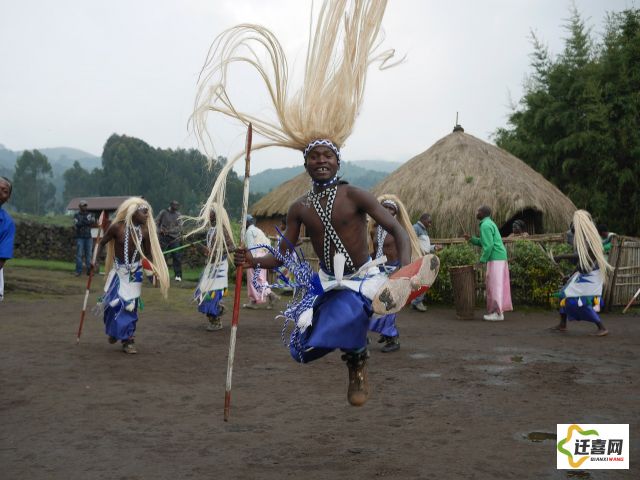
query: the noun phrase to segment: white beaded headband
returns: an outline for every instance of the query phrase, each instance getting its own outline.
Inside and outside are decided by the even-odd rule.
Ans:
[[[305,159],[306,159],[309,152],[314,148],[318,146],[325,146],[331,149],[335,154],[339,163],[341,159],[340,156],[340,151],[338,147],[334,143],[327,139],[318,139],[309,143],[305,149],[304,148],[303,155]]]

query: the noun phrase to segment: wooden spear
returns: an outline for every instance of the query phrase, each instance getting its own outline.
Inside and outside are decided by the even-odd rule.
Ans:
[[[97,255],[100,241],[103,235],[104,226],[106,218],[106,212],[103,210],[98,220],[99,227],[93,251],[92,262],[89,268],[89,272],[81,315],[77,335],[76,343],[79,344],[83,326],[90,290],[92,280],[94,271],[94,266],[97,260]]]
[[[625,314],[635,300],[640,294],[640,289],[638,289],[634,295],[628,303],[622,313]]]
[[[242,285],[243,266],[236,266],[236,275],[233,310],[230,339],[226,380],[224,410],[224,422],[229,421],[230,411],[233,365],[234,361],[237,329],[239,318],[241,289]],[[244,239],[246,231],[246,225],[248,205],[250,170],[250,156],[252,141],[252,124],[249,122],[246,140],[245,155],[245,171],[243,187],[243,203],[240,242],[241,248],[244,247]]]

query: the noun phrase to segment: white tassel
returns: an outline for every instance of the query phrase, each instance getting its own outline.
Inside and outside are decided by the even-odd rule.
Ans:
[[[128,302],[125,307],[125,310],[129,312],[133,312],[135,308],[135,300]]]
[[[313,309],[309,308],[302,313],[299,318],[297,322],[297,326],[303,333],[308,327],[312,325]]]
[[[583,303],[581,298],[579,296],[578,301],[578,306],[581,307],[583,306]]]
[[[109,306],[113,308],[117,306],[120,301],[119,298],[116,298],[110,302],[109,305]]]
[[[334,274],[337,284],[337,285],[341,285],[344,274],[344,268],[346,263],[346,259],[345,255],[341,253],[334,254],[333,265]]]

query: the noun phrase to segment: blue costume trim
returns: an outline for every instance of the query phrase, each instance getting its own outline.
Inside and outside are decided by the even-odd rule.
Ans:
[[[207,293],[202,302],[198,306],[198,311],[204,314],[216,317],[220,316],[222,313],[222,308],[221,301],[223,296],[224,290],[215,290],[215,291]]]
[[[313,323],[303,333],[296,329],[291,333],[289,345],[291,355],[293,359],[301,363],[306,363],[321,357],[338,348],[346,351],[362,349],[367,346],[367,334],[369,327],[369,319],[372,314],[371,301],[359,293],[346,289],[341,290],[331,290],[317,297],[313,305]]]
[[[369,326],[369,331],[376,332],[384,336],[391,337],[397,337],[399,333],[395,323],[397,314],[391,314],[376,318],[371,318]]]
[[[201,291],[200,287],[203,276],[208,273],[206,267],[200,277],[199,283],[194,293],[193,297],[195,301],[199,301],[198,308],[198,312],[211,316],[217,317],[223,314],[223,310],[222,299],[227,289],[226,288],[222,288],[214,290],[209,290],[205,292]],[[215,279],[226,279],[227,273],[226,268],[220,269],[216,268],[214,271]],[[227,262],[227,256],[223,255],[220,262]],[[207,245],[211,245],[209,238],[207,241]]]
[[[602,323],[598,313],[594,308],[593,305],[595,297],[571,297],[563,300],[564,305],[560,307],[559,312],[562,314],[566,314],[568,320],[577,321],[589,321],[597,324]],[[600,298],[600,308],[604,307]]]
[[[266,245],[258,245],[254,248],[265,248],[293,275],[293,282],[277,269],[281,281],[293,288],[293,297],[282,313],[284,321],[281,333],[283,343],[289,347],[293,359],[301,363],[305,363],[321,357],[338,348],[347,351],[366,348],[370,317],[373,313],[370,300],[358,292],[348,289],[336,289],[325,292],[318,274],[305,259],[301,250],[297,250],[278,230],[280,237],[276,248]],[[312,324],[302,331],[298,325],[301,315],[313,307]],[[285,254],[280,253],[280,246],[283,239],[290,245]],[[256,289],[265,288],[257,284],[258,266],[252,280]],[[294,325],[287,342],[287,331],[291,321]],[[267,286],[273,289],[277,284]]]
[[[113,280],[102,298],[102,302],[105,306],[104,311],[104,321],[106,334],[119,340],[127,340],[133,337],[135,333],[138,317],[139,298],[127,301],[118,296],[120,281],[118,275],[114,275]],[[140,267],[133,275],[134,280],[138,282],[142,282],[142,270]],[[132,311],[128,311],[126,307],[131,305],[133,301],[134,307]],[[115,302],[115,307],[110,304]]]
[[[603,305],[602,298],[599,294],[602,290],[602,282],[597,268],[592,271],[585,273],[578,272],[573,275],[559,293],[560,303],[559,313],[566,315],[568,320],[579,320],[592,322],[598,324],[602,323],[598,311],[602,309]]]

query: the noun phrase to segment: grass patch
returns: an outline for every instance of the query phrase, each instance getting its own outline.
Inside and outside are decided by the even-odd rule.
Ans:
[[[7,262],[7,266],[12,266],[37,269],[52,271],[62,271],[71,272],[75,271],[75,263],[55,260],[30,259],[26,258],[17,258],[11,259]],[[183,269],[183,280],[198,282],[201,273],[201,269],[185,268],[187,269]],[[172,279],[172,272],[170,268],[170,275]]]
[[[71,216],[59,214],[60,215],[46,215],[42,216],[23,213],[11,212],[10,214],[15,222],[25,221],[48,225],[65,226],[73,227],[73,217]]]
[[[71,262],[52,260],[31,259],[25,258],[15,258],[9,260],[7,263],[13,266],[46,270],[57,271],[67,271],[71,272],[75,270],[75,264]]]

